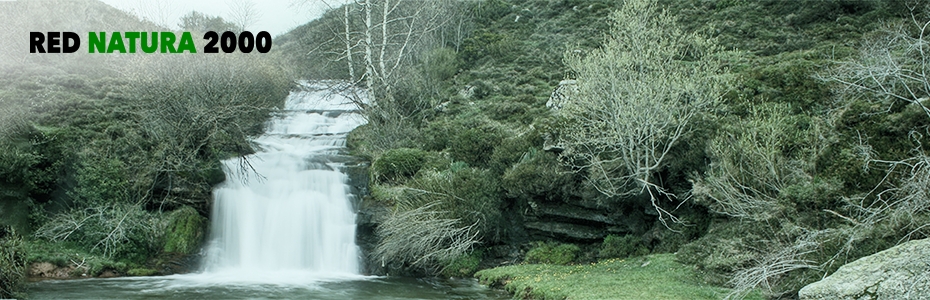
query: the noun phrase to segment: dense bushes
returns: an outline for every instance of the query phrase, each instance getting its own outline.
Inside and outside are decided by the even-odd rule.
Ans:
[[[400,148],[390,150],[381,155],[372,165],[371,170],[373,176],[378,179],[386,181],[398,181],[414,175],[422,168],[425,161],[426,152],[418,149],[404,148]]]
[[[562,171],[556,155],[534,149],[529,149],[520,159],[520,160],[505,172],[502,178],[502,186],[506,191],[508,196],[513,198],[531,200],[531,199],[554,200],[562,197],[561,189],[570,183],[571,174],[566,171]]]
[[[457,160],[462,161],[472,166],[481,167],[488,167],[489,159],[495,148],[501,142],[503,133],[499,128],[491,126],[483,126],[481,127],[467,129],[455,135],[450,141],[449,150],[453,158]]]
[[[568,264],[574,261],[581,250],[577,245],[571,244],[565,244],[550,242],[537,242],[532,249],[531,249],[526,253],[525,262],[530,263],[535,263],[558,264],[563,265]]]
[[[391,187],[383,185],[374,185],[372,194],[379,202],[393,204],[394,212],[379,226],[378,231],[381,241],[375,250],[374,256],[396,263],[407,265],[431,272],[439,270],[442,263],[450,263],[466,253],[475,243],[495,241],[500,238],[501,206],[498,183],[490,171],[468,167],[462,163],[455,163],[440,171],[426,169],[421,171],[403,186]]]
[[[0,229],[0,298],[19,298],[24,296],[26,272],[26,259],[22,243],[22,238],[14,235],[10,227],[2,226]]]
[[[632,256],[641,256],[649,254],[649,250],[641,238],[634,235],[626,235],[622,236],[612,235],[608,235],[604,240],[599,251],[598,256],[601,258],[624,258]]]
[[[94,254],[99,254],[105,257],[113,257],[126,258],[138,263],[143,263],[147,257],[158,253],[163,242],[165,226],[164,219],[160,213],[147,212],[139,205],[119,203],[100,203],[91,205],[85,204],[67,211],[52,215],[35,233],[36,236],[54,242],[72,242]]]

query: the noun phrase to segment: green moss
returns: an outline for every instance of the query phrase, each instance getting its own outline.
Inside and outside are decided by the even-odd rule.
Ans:
[[[168,229],[166,233],[166,241],[164,247],[164,252],[188,254],[192,253],[199,249],[204,237],[204,229],[206,221],[196,210],[188,206],[184,206],[172,212],[169,218]]]
[[[564,265],[573,262],[579,253],[581,248],[573,244],[563,244],[551,242],[538,242],[532,249],[527,252],[525,262],[530,263],[540,263]]]
[[[158,271],[154,270],[155,269],[143,268],[135,268],[127,271],[127,275],[134,276],[149,276],[158,275]]]
[[[691,267],[677,262],[674,254],[659,254],[627,259],[610,259],[595,263],[570,266],[529,264],[501,267],[479,271],[475,275],[482,283],[501,287],[514,294],[515,299],[705,299],[722,299],[730,290],[705,284],[697,280]],[[763,299],[758,293],[753,293],[746,299]]]
[[[483,255],[483,251],[474,251],[445,263],[442,271],[442,275],[448,277],[470,277],[478,270],[481,259]]]

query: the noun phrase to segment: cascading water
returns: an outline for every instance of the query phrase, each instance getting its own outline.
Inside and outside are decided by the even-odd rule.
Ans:
[[[269,277],[296,272],[311,273],[314,278],[358,274],[359,251],[355,243],[355,215],[351,207],[347,175],[343,174],[345,141],[347,133],[365,121],[355,110],[355,105],[348,99],[320,86],[304,83],[304,90],[289,94],[283,111],[278,111],[269,123],[265,133],[253,141],[259,151],[242,159],[231,159],[224,162],[227,180],[215,189],[212,220],[212,238],[205,264],[205,273],[234,274],[236,278],[248,281],[278,280]]]
[[[479,286],[476,282],[440,282],[359,275],[359,251],[355,244],[355,216],[351,208],[346,175],[341,171],[348,157],[343,155],[346,133],[365,122],[351,102],[322,85],[305,84],[303,90],[289,94],[283,110],[276,113],[268,124],[266,133],[254,139],[258,152],[246,158],[254,169],[240,172],[240,159],[225,160],[227,180],[214,190],[212,235],[203,272],[165,276],[53,281],[31,283],[30,298],[39,299],[317,299],[325,300],[348,299],[510,299],[508,295]]]

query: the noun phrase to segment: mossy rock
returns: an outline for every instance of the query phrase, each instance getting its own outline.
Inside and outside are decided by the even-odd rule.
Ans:
[[[474,251],[468,254],[463,255],[446,263],[442,271],[442,275],[449,277],[466,278],[471,276],[478,271],[479,265],[484,252],[481,251]]]
[[[166,233],[166,242],[163,249],[165,253],[175,253],[190,254],[198,250],[203,240],[204,234],[204,228],[206,224],[206,219],[199,214],[194,208],[188,206],[184,206],[172,212],[169,218],[168,229]]]
[[[131,269],[126,272],[130,276],[149,276],[158,275],[158,271],[154,270],[155,269],[141,268],[134,268],[136,269]]]

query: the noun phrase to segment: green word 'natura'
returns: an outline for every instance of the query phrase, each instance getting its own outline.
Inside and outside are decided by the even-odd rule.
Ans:
[[[89,45],[88,49],[89,53],[136,53],[140,48],[143,53],[154,53],[158,51],[161,53],[182,53],[186,51],[189,53],[197,53],[192,37],[190,32],[182,32],[179,40],[173,32],[126,32],[121,34],[120,32],[114,32],[110,35],[108,43],[106,32],[88,32]]]

